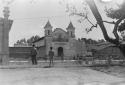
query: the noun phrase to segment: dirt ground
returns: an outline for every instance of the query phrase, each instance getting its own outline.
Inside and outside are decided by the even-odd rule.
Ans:
[[[58,68],[52,67],[54,68],[27,68],[21,69],[23,68],[11,69],[0,69],[0,85],[2,84],[3,85],[125,85],[125,78],[121,78],[111,75],[101,72],[84,67],[78,67],[62,68]]]
[[[118,77],[125,78],[125,66],[112,66],[108,67],[104,66],[102,67],[92,67],[92,69],[103,72],[109,74],[113,75]]]

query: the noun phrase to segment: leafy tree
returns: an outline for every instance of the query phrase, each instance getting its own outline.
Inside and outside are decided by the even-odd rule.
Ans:
[[[40,38],[40,36],[36,35],[37,36],[33,36],[28,39],[27,38],[27,43],[30,45],[32,45],[32,43]]]
[[[19,40],[15,43],[19,44],[23,44],[26,43],[26,39],[24,38]]]

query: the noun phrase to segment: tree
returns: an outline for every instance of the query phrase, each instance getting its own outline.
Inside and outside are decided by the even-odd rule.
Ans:
[[[26,43],[26,39],[24,38],[19,40],[15,43],[19,44],[23,44]]]
[[[39,39],[41,37],[37,35],[36,35],[34,36],[33,36],[28,39],[27,38],[27,43],[31,46],[33,42]]]
[[[30,46],[32,45],[32,43],[40,38],[40,36],[36,35],[34,36],[33,36],[26,40],[25,38],[18,40],[16,41],[18,42],[14,43],[20,45],[27,44]]]
[[[125,38],[125,35],[122,40],[121,39],[119,34],[117,33],[120,32],[125,31],[125,1],[123,0],[124,1],[123,4],[120,5],[118,4],[117,3],[118,9],[108,8],[105,9],[107,17],[112,18],[110,19],[115,19],[111,22],[109,21],[105,21],[103,20],[101,15],[99,11],[95,2],[97,0],[85,0],[86,3],[82,4],[84,5],[83,10],[85,11],[79,12],[75,6],[70,7],[68,6],[67,5],[68,11],[69,13],[70,11],[70,15],[76,15],[81,17],[82,18],[78,21],[81,23],[81,21],[86,20],[91,24],[91,27],[86,29],[87,33],[91,31],[92,31],[93,28],[101,27],[100,28],[103,34],[105,40],[116,45],[119,48],[125,58],[125,42],[124,44],[125,40],[124,42]],[[113,32],[115,38],[112,38],[108,35],[107,30],[104,24],[105,23],[106,23],[114,25]],[[88,8],[89,6],[90,10],[92,13],[97,23],[95,24],[92,23],[88,16],[89,15],[88,12],[89,11]],[[125,32],[123,33],[125,34]]]
[[[114,33],[115,38],[112,38],[108,36],[107,32],[106,27],[105,27],[103,22],[104,22],[102,18],[100,13],[99,12],[97,7],[94,1],[95,0],[86,0],[86,1],[94,16],[97,22],[97,23],[100,27],[104,36],[105,40],[110,42],[114,44],[118,47],[119,47],[119,48],[125,57],[125,44],[121,43],[120,38],[119,40],[118,29],[120,26],[121,23],[123,23],[121,22],[125,20],[125,2],[120,6],[119,4],[119,7],[122,7],[118,10],[114,10],[113,12],[110,8],[111,11],[107,11],[108,18],[109,17],[110,17],[117,20],[115,21],[117,22],[112,22],[110,23],[114,24],[113,35]],[[106,22],[108,22],[107,20]],[[118,13],[115,13],[116,12]]]
[[[105,9],[106,13],[107,16],[113,19],[115,19],[115,20],[111,22],[107,21],[105,21],[103,20],[101,15],[94,0],[85,0],[87,4],[83,4],[85,5],[83,8],[84,12],[78,12],[75,7],[76,6],[70,7],[67,8],[71,10],[70,13],[72,15],[77,15],[82,17],[82,19],[78,21],[81,23],[82,20],[87,20],[91,25],[92,26],[88,29],[87,27],[86,31],[88,32],[92,31],[93,28],[97,28],[99,26],[103,34],[105,40],[116,45],[121,51],[125,57],[125,44],[123,42],[125,41],[121,41],[120,36],[118,33],[119,30],[119,32],[125,30],[124,26],[125,28],[125,2],[124,0],[123,4],[119,5],[118,4],[116,5],[120,8],[118,9],[112,9],[114,8]],[[115,38],[111,38],[108,34],[105,26],[104,23],[114,24],[112,25],[114,25],[113,32]],[[97,23],[95,24],[92,23],[88,16],[87,7],[89,7],[92,13],[95,18]]]

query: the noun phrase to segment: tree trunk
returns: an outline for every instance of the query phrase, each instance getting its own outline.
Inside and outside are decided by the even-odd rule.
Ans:
[[[120,44],[119,48],[123,55],[124,57],[125,55],[125,44]]]
[[[105,39],[106,40],[114,44],[117,44],[118,46],[119,42],[119,41],[115,39],[110,38],[107,33],[107,31],[103,23],[103,22],[102,18],[100,14],[94,1],[95,0],[86,0],[86,1],[90,8],[95,18],[101,29]]]

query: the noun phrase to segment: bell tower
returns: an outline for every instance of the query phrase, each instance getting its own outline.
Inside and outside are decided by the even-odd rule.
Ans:
[[[72,23],[71,20],[70,22],[67,28],[66,27],[69,37],[71,38],[75,38],[75,28]]]
[[[45,31],[44,30],[45,36],[45,40],[46,50],[46,54],[47,56],[50,49],[51,46],[52,48],[52,38],[53,40],[52,35],[52,28],[53,28],[50,23],[49,20],[48,21],[44,27]]]
[[[48,21],[44,27],[45,31],[45,36],[50,36],[52,33],[52,27],[49,21],[48,19]]]

